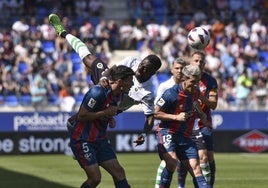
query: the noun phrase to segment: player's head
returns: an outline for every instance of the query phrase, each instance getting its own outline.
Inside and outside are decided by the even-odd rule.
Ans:
[[[109,69],[109,73],[108,80],[109,80],[113,91],[120,93],[128,93],[133,84],[133,75],[135,74],[133,70],[130,68],[123,65],[118,65],[120,66],[114,66]]]
[[[183,75],[184,84],[183,85],[185,91],[192,93],[197,90],[198,84],[200,80],[201,76],[201,69],[196,65],[191,64],[186,66],[185,66],[182,71]]]
[[[185,65],[186,67],[186,63],[182,57],[178,57],[180,58],[176,58],[173,62],[171,67],[171,71],[173,75],[173,77],[176,83],[178,83],[182,81],[183,73],[182,75],[182,70]]]
[[[205,64],[205,54],[201,51],[194,51],[191,56],[190,63],[191,64],[199,66],[199,67],[201,70],[202,71],[203,71]]]
[[[145,57],[139,65],[137,71],[136,69],[135,75],[137,79],[140,83],[142,83],[150,79],[152,75],[154,75],[161,66],[161,60],[155,55],[147,55],[149,56]]]

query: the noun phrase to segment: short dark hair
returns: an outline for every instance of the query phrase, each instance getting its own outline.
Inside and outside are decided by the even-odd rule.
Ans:
[[[152,54],[150,55],[149,55],[145,58],[149,58],[148,59],[157,69],[158,70],[161,66],[162,63],[161,62],[160,58],[157,56]]]
[[[135,74],[133,70],[132,69],[128,67],[123,65],[118,65],[120,66],[115,66],[111,67],[108,71],[109,72],[108,74],[109,76],[107,78],[112,81],[117,81],[115,80],[123,79],[129,76],[133,76]]]

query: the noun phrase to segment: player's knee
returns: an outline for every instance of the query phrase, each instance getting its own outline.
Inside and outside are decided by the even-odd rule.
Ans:
[[[207,155],[203,154],[199,157],[200,163],[207,163],[208,162],[208,158]]]
[[[178,161],[175,159],[172,158],[166,161],[166,167],[169,171],[174,172],[176,170]]]
[[[94,176],[92,177],[91,178],[87,180],[87,184],[91,186],[89,187],[97,187],[97,185],[99,185],[101,181],[101,177],[100,176],[98,177],[95,176],[94,178]]]
[[[114,171],[115,171],[114,175],[114,179],[117,181],[119,181],[125,178],[125,171],[123,167],[119,166],[115,168]]]

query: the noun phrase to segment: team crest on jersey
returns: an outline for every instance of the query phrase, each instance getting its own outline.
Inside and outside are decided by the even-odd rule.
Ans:
[[[206,86],[201,86],[199,87],[200,91],[201,92],[205,92],[207,88]]]
[[[92,108],[95,106],[96,102],[96,100],[92,98],[91,97],[88,103],[88,105],[91,109]]]
[[[165,104],[165,100],[162,98],[160,98],[157,102],[157,103],[159,106],[163,106]]]
[[[97,68],[99,69],[103,69],[104,68],[102,63],[97,63]]]

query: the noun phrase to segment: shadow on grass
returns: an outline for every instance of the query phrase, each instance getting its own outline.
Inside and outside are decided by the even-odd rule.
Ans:
[[[3,188],[73,188],[68,186],[67,186],[45,180],[40,178],[25,174],[17,172],[7,170],[7,169],[0,168],[0,187]]]

